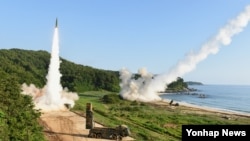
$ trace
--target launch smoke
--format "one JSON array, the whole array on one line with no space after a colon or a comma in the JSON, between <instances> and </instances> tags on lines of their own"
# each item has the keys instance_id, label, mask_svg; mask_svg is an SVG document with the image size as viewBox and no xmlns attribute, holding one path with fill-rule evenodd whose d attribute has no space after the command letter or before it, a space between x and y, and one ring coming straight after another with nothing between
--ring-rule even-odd
<instances>
[{"instance_id":1,"label":"launch smoke","mask_svg":"<svg viewBox=\"0 0 250 141\"><path fill-rule=\"evenodd\" d=\"M23 94L31 95L33 99L35 104L36 109L40 109L44 111L60 110L64 110L65 108L65 104L69 104L72 108L74 105L74 101L78 99L78 97L77 93L70 92L66 89L63 89L60 82L61 74L59 69L60 67L59 46L59 39L58 32L57 21L56 19L56 24L54 32L50 62L48 73L46 79L47 77L47 84L41 89L37 88L34 84L29 85L25 84L22 85Z\"/></svg>"},{"instance_id":2,"label":"launch smoke","mask_svg":"<svg viewBox=\"0 0 250 141\"><path fill-rule=\"evenodd\" d=\"M247 6L243 12L239 14L236 18L232 20L222 28L219 31L214 37L202 46L198 52L191 52L181 60L171 69L167 72L156 76L152 76L149 72L148 74L144 68L143 72L139 71L138 74L142 76L140 79L135 79L131 72L126 69L121 69L120 74L121 83L120 84L121 90L120 95L124 98L130 100L135 100L147 102L150 101L156 101L161 99L159 96L158 92L166 90L166 85L176 80L177 77L181 77L187 73L195 69L196 65L200 62L205 59L211 54L216 54L222 46L226 46L230 44L233 36L241 32L248 24L250 20L250 6Z\"/></svg>"}]
</instances>

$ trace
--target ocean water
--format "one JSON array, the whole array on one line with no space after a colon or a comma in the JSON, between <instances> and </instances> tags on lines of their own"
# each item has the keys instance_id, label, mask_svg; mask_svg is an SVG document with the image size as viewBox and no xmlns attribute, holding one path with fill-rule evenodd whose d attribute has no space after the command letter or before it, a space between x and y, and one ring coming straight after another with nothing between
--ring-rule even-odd
<instances>
[{"instance_id":1,"label":"ocean water","mask_svg":"<svg viewBox=\"0 0 250 141\"><path fill-rule=\"evenodd\" d=\"M250 114L250 86L246 85L190 85L189 88L193 88L198 90L197 91L182 93L171 93L160 95L164 99L171 99L175 101L173 102L183 102L195 105L208 107L220 109L225 110L240 112L246 113Z\"/></svg>"}]
</instances>

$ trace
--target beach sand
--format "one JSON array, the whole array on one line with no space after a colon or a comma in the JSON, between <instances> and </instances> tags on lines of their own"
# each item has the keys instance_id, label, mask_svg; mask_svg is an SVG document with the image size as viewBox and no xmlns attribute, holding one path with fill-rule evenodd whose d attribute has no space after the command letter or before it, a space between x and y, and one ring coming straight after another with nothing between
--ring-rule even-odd
<instances>
[{"instance_id":1,"label":"beach sand","mask_svg":"<svg viewBox=\"0 0 250 141\"><path fill-rule=\"evenodd\" d=\"M165 99L160 101L149 103L156 106L167 107L174 110L178 108L182 113L187 113L204 114L215 114L220 115L226 119L229 119L233 117L242 117L249 118L250 121L250 113L246 113L242 112L233 111L222 109L209 107L196 105L183 102L179 102L173 101L172 105L170 105L170 101L172 100ZM176 103L178 103L178 106L175 106Z\"/></svg>"}]
</instances>

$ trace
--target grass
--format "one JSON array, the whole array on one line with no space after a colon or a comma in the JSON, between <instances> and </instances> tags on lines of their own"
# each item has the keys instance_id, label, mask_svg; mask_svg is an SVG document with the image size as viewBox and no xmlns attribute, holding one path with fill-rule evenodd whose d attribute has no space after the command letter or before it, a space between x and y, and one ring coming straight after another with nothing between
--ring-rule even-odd
<instances>
[{"instance_id":1,"label":"grass","mask_svg":"<svg viewBox=\"0 0 250 141\"><path fill-rule=\"evenodd\" d=\"M213 124L217 125L230 124L250 124L250 119L247 117L234 117L229 120L223 117L223 115L214 113L215 114L210 113L202 114L195 111L190 111L190 108L181 106L176 107L162 106L157 105L148 103L144 103L133 101L128 101L119 99L118 94L106 91L93 91L89 92L86 92L79 94L80 99L76 103L76 104L72 110L78 112L85 113L86 103L92 103L94 114L94 119L95 121L108 127L114 127L118 125L123 124L128 125L132 133L131 137L132 137L139 141L151 140L164 141L181 141L181 128L183 124ZM104 102L102 98L106 95L110 96L110 100L107 100L109 103Z\"/></svg>"}]
</instances>

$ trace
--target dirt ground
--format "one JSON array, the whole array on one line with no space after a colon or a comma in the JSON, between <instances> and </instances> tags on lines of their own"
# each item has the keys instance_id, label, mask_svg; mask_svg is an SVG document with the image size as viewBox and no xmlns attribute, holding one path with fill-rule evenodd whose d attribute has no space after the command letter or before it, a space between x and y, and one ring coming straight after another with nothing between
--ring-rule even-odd
<instances>
[{"instance_id":1,"label":"dirt ground","mask_svg":"<svg viewBox=\"0 0 250 141\"><path fill-rule=\"evenodd\" d=\"M90 129L85 129L85 117L83 117L75 113L68 111L54 111L56 112L51 112L43 113L40 119L40 123L44 126L44 132L48 141L108 141L108 139L102 139L88 138L89 130ZM125 137L121 140L127 141L131 141L135 139L129 137ZM95 123L95 127L103 127L103 126L97 123Z\"/></svg>"}]
</instances>

